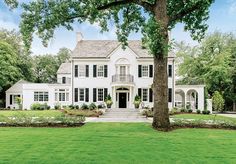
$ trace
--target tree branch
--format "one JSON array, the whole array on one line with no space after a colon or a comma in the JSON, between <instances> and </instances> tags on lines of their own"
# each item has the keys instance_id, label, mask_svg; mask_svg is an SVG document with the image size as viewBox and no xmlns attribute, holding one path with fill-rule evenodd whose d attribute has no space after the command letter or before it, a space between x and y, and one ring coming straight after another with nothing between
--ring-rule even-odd
<instances>
[{"instance_id":1,"label":"tree branch","mask_svg":"<svg viewBox=\"0 0 236 164\"><path fill-rule=\"evenodd\" d=\"M201 3L199 0L198 2L189 8L188 9L184 9L177 14L172 16L171 18L170 16L169 23L170 23L177 20L181 19L188 14L195 11L196 10L201 8Z\"/></svg>"},{"instance_id":2,"label":"tree branch","mask_svg":"<svg viewBox=\"0 0 236 164\"><path fill-rule=\"evenodd\" d=\"M122 5L128 4L131 3L137 4L143 7L147 10L149 11L153 11L153 9L154 5L149 3L142 0L114 0L116 1L106 4L104 4L104 5L97 8L99 10L103 10L107 9L111 7Z\"/></svg>"}]
</instances>

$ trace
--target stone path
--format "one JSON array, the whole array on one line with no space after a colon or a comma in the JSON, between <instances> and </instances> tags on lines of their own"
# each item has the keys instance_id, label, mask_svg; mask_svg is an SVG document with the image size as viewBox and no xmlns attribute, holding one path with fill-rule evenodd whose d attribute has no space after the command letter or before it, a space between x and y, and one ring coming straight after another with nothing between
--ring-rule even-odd
<instances>
[{"instance_id":1,"label":"stone path","mask_svg":"<svg viewBox=\"0 0 236 164\"><path fill-rule=\"evenodd\" d=\"M140 110L134 109L108 109L106 113L103 115L97 118L86 118L86 122L150 122L152 121L146 118L146 117L141 115L139 111Z\"/></svg>"}]
</instances>

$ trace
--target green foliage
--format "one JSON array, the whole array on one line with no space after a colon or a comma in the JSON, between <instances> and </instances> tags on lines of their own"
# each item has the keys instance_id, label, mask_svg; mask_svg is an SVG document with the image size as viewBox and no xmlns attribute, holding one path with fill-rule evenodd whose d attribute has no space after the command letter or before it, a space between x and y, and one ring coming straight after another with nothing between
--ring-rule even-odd
<instances>
[{"instance_id":1,"label":"green foliage","mask_svg":"<svg viewBox=\"0 0 236 164\"><path fill-rule=\"evenodd\" d=\"M203 109L202 114L207 115L211 114L210 113L210 111L208 110L204 110Z\"/></svg>"},{"instance_id":2,"label":"green foliage","mask_svg":"<svg viewBox=\"0 0 236 164\"><path fill-rule=\"evenodd\" d=\"M6 87L16 82L21 78L23 77L22 73L21 73L19 68L17 67L18 59L19 59L13 47L9 44L5 42L0 41L0 78L0 86L2 87Z\"/></svg>"},{"instance_id":3,"label":"green foliage","mask_svg":"<svg viewBox=\"0 0 236 164\"><path fill-rule=\"evenodd\" d=\"M147 1L140 1L112 2L109 0L104 0L99 3L95 0L69 1L59 1L53 0L51 1L40 1L25 3L22 6L24 11L22 15L21 30L26 47L29 49L34 31L37 31L37 35L43 40L43 44L47 45L48 40L52 37L56 28L60 26L63 26L69 30L73 30L72 23L76 22L81 23L87 21L91 23L98 23L101 27L101 32L108 31L109 27L109 22L113 21L117 31L116 31L118 40L123 43L124 46L127 45L127 38L131 32L137 32L141 30L145 37L144 37L150 51L154 55L160 51L164 52L163 50L167 48L168 41L163 38L168 36L167 31L172 29L178 22L183 22L185 25L185 30L189 30L192 35L193 39L200 40L203 36L207 28L206 20L209 18L209 7L213 2L213 0L193 0L189 2L184 2L181 0L170 0L163 4L162 5L163 9L162 18L153 11L158 11L158 5L153 0ZM168 17L170 19L164 19ZM165 14L165 9L167 10Z\"/></svg>"},{"instance_id":4,"label":"green foliage","mask_svg":"<svg viewBox=\"0 0 236 164\"><path fill-rule=\"evenodd\" d=\"M111 108L112 103L113 105L112 99L109 93L108 95L105 99L105 102L108 108Z\"/></svg>"},{"instance_id":5,"label":"green foliage","mask_svg":"<svg viewBox=\"0 0 236 164\"><path fill-rule=\"evenodd\" d=\"M224 100L221 94L217 91L215 91L212 98L213 109L216 111L218 111L223 112L224 106L225 101Z\"/></svg>"},{"instance_id":6,"label":"green foliage","mask_svg":"<svg viewBox=\"0 0 236 164\"><path fill-rule=\"evenodd\" d=\"M42 104L38 103L33 103L31 106L31 110L49 110L50 108L51 107L47 105L47 103Z\"/></svg>"},{"instance_id":7,"label":"green foliage","mask_svg":"<svg viewBox=\"0 0 236 164\"><path fill-rule=\"evenodd\" d=\"M134 99L133 105L134 103L135 107L135 108L139 108L141 101L141 97L137 95L136 95Z\"/></svg>"},{"instance_id":8,"label":"green foliage","mask_svg":"<svg viewBox=\"0 0 236 164\"><path fill-rule=\"evenodd\" d=\"M182 43L177 45L176 48L178 52L176 61L180 64L177 72L179 76L183 77L182 81L176 83L183 84L206 84L206 89L211 96L215 91L219 91L223 96L226 101L226 105L228 109L232 109L232 105L236 100L235 92L236 62L236 37L231 33L226 34L218 32L215 32L204 39L200 46L196 47L192 47L186 46Z\"/></svg>"},{"instance_id":9,"label":"green foliage","mask_svg":"<svg viewBox=\"0 0 236 164\"><path fill-rule=\"evenodd\" d=\"M197 110L197 114L201 114L201 110Z\"/></svg>"},{"instance_id":10,"label":"green foliage","mask_svg":"<svg viewBox=\"0 0 236 164\"><path fill-rule=\"evenodd\" d=\"M16 0L4 0L5 3L12 9L17 7L18 5L18 1Z\"/></svg>"},{"instance_id":11,"label":"green foliage","mask_svg":"<svg viewBox=\"0 0 236 164\"><path fill-rule=\"evenodd\" d=\"M97 107L95 103L91 103L89 106L90 111L91 110L93 110L97 109Z\"/></svg>"},{"instance_id":12,"label":"green foliage","mask_svg":"<svg viewBox=\"0 0 236 164\"><path fill-rule=\"evenodd\" d=\"M80 109L85 110L89 109L89 106L87 104L83 103L80 108Z\"/></svg>"}]
</instances>

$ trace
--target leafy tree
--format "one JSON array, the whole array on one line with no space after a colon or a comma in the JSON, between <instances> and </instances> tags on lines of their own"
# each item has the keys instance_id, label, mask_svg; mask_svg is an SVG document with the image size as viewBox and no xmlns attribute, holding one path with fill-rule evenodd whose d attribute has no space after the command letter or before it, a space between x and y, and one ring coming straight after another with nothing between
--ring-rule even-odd
<instances>
[{"instance_id":1,"label":"leafy tree","mask_svg":"<svg viewBox=\"0 0 236 164\"><path fill-rule=\"evenodd\" d=\"M232 109L233 104L235 104L236 100L235 80L236 72L235 53L236 55L236 38L232 33L224 34L219 32L215 32L205 38L200 46L192 47L181 44L177 44L177 61L179 61L178 71L178 75L183 79L177 83L184 84L206 84L208 92L212 95L216 90L223 94L223 96L226 101L226 108Z\"/></svg>"},{"instance_id":2,"label":"leafy tree","mask_svg":"<svg viewBox=\"0 0 236 164\"><path fill-rule=\"evenodd\" d=\"M69 60L71 54L71 50L70 50L66 48L61 48L57 54L57 55L46 54L42 55L34 56L33 59L33 63L34 63L33 67L34 71L34 75L36 76L35 82L40 83L52 83L56 82L57 78L57 72L61 64Z\"/></svg>"},{"instance_id":3,"label":"leafy tree","mask_svg":"<svg viewBox=\"0 0 236 164\"><path fill-rule=\"evenodd\" d=\"M34 77L32 68L33 64L32 63L32 59L29 53L25 52L23 48L23 44L22 39L20 33L14 30L10 31L5 29L0 29L0 40L1 40L10 44L16 53L18 57L18 59L17 64L23 75L23 78L28 81L34 81Z\"/></svg>"},{"instance_id":4,"label":"leafy tree","mask_svg":"<svg viewBox=\"0 0 236 164\"><path fill-rule=\"evenodd\" d=\"M52 83L56 81L56 74L58 67L57 61L55 59L56 57L52 55L48 54L44 55L42 55L36 56L34 58L34 71L36 78L35 82L40 83Z\"/></svg>"},{"instance_id":5,"label":"leafy tree","mask_svg":"<svg viewBox=\"0 0 236 164\"><path fill-rule=\"evenodd\" d=\"M223 112L224 106L224 102L225 102L221 94L217 91L215 91L212 98L213 104L213 108L216 112L217 111Z\"/></svg>"},{"instance_id":6,"label":"leafy tree","mask_svg":"<svg viewBox=\"0 0 236 164\"><path fill-rule=\"evenodd\" d=\"M17 7L18 5L18 1L16 0L4 0L5 3L12 9Z\"/></svg>"},{"instance_id":7,"label":"leafy tree","mask_svg":"<svg viewBox=\"0 0 236 164\"><path fill-rule=\"evenodd\" d=\"M101 31L108 31L110 22L112 21L116 27L118 40L123 43L124 48L127 44L127 38L131 32L135 32L142 31L144 45L150 52L154 59L154 66L155 70L153 83L154 97L154 112L153 127L165 130L168 130L170 126L168 111L168 104L167 91L168 87L167 82L167 62L169 38L168 33L179 21L185 24L185 30L189 30L194 40L199 40L203 37L207 27L206 23L205 23L209 16L209 7L214 0L103 0L99 1L95 0L81 0L77 1L73 0L41 0L23 4L23 10L21 26L21 31L25 45L29 50L33 34L35 31L42 40L44 45L47 45L47 41L53 36L55 28L62 26L66 27L68 30L72 30L72 23L76 22L81 23L88 20L91 23L98 23L102 29Z\"/></svg>"},{"instance_id":8,"label":"leafy tree","mask_svg":"<svg viewBox=\"0 0 236 164\"><path fill-rule=\"evenodd\" d=\"M58 50L60 51L57 53L58 66L59 66L63 63L69 60L71 55L71 50L66 48L62 48Z\"/></svg>"},{"instance_id":9,"label":"leafy tree","mask_svg":"<svg viewBox=\"0 0 236 164\"><path fill-rule=\"evenodd\" d=\"M0 99L2 99L2 101L5 97L5 90L11 86L13 84L22 78L23 76L21 73L20 69L18 67L17 62L19 58L11 45L3 41L0 41L0 80Z\"/></svg>"}]
</instances>

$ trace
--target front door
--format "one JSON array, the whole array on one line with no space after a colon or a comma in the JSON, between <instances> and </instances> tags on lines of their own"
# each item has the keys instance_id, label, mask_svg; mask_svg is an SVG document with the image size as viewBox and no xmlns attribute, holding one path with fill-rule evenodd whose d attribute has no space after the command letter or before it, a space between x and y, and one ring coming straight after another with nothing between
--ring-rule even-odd
<instances>
[{"instance_id":1,"label":"front door","mask_svg":"<svg viewBox=\"0 0 236 164\"><path fill-rule=\"evenodd\" d=\"M119 108L126 108L127 106L127 93L119 93Z\"/></svg>"}]
</instances>

